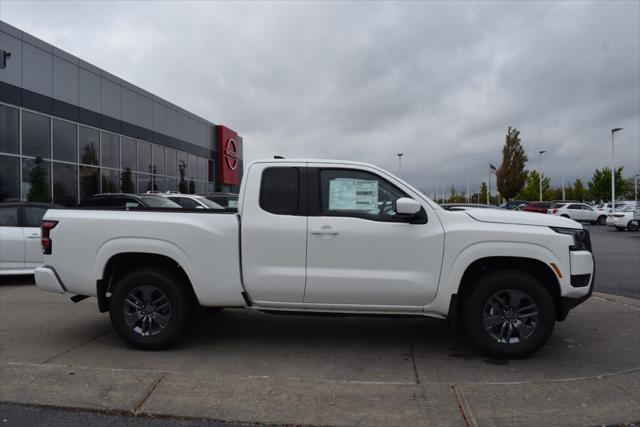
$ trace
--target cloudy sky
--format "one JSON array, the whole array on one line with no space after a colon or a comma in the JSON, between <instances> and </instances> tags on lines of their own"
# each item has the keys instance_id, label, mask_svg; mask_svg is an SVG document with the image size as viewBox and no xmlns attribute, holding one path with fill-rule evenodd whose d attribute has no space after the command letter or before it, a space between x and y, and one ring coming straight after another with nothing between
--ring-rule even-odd
<instances>
[{"instance_id":1,"label":"cloudy sky","mask_svg":"<svg viewBox=\"0 0 640 427\"><path fill-rule=\"evenodd\" d=\"M547 150L542 167L558 186L563 175L569 180L589 177L593 169L610 164L610 128L625 127L616 137L616 163L624 165L627 177L640 172L640 1L496 2L280 2L264 3L242 2L33 2L0 0L1 19L216 123L227 124L244 136L246 160L270 156L336 158L367 161L397 172L397 153L403 152L402 175L419 188L430 192L453 183L462 190L468 176L475 187L486 177L489 163L499 164L507 126L520 128L530 168L539 167L538 150Z\"/></svg>"}]
</instances>

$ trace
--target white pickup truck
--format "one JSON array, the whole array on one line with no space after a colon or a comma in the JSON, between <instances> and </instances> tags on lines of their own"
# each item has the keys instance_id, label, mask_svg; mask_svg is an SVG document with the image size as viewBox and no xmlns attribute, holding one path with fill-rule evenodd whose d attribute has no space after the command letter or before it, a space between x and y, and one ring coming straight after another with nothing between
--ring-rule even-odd
<instances>
[{"instance_id":1,"label":"white pickup truck","mask_svg":"<svg viewBox=\"0 0 640 427\"><path fill-rule=\"evenodd\" d=\"M594 264L588 231L575 221L561 217L495 209L473 209L448 212L400 179L377 167L357 162L314 160L269 160L250 163L242 183L237 213L206 210L133 209L126 211L95 208L47 211L42 223L42 241L45 265L35 270L37 286L44 291L75 294L76 301L87 296L97 297L100 311L109 311L113 328L127 344L143 349L160 349L178 342L197 304L207 307L237 307L265 311L428 316L453 320L481 351L496 357L523 357L537 350L547 341L557 320L564 320L569 310L590 296L593 288Z\"/></svg>"}]
</instances>

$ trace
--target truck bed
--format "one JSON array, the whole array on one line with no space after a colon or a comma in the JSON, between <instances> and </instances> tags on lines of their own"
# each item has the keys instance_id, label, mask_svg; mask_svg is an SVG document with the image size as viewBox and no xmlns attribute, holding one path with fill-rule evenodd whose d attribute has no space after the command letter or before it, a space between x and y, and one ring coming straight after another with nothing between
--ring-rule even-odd
<instances>
[{"instance_id":1,"label":"truck bed","mask_svg":"<svg viewBox=\"0 0 640 427\"><path fill-rule=\"evenodd\" d=\"M125 210L81 208L73 209L48 210L43 220L59 221L51 231L52 251L46 263L55 266L58 277L68 292L81 295L97 296L96 282L86 282L88 277L103 279L105 267L111 258L117 254L151 253L167 257L177 262L187 275L201 304L211 306L244 306L240 273L239 238L239 217L236 213L205 210L145 209Z\"/></svg>"}]
</instances>

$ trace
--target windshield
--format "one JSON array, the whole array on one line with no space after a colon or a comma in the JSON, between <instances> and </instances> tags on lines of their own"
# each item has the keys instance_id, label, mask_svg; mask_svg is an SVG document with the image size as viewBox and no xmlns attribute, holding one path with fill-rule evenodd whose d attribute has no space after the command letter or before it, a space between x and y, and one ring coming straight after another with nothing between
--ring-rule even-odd
<instances>
[{"instance_id":1,"label":"windshield","mask_svg":"<svg viewBox=\"0 0 640 427\"><path fill-rule=\"evenodd\" d=\"M181 208L181 206L172 201L165 198L160 197L148 196L141 196L142 201L149 207L168 208Z\"/></svg>"}]
</instances>

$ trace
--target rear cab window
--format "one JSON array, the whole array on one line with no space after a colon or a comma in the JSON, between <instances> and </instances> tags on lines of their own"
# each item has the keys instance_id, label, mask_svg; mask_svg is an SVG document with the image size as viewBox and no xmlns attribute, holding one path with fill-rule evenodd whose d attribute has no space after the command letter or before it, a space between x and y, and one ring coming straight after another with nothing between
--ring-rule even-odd
<instances>
[{"instance_id":1,"label":"rear cab window","mask_svg":"<svg viewBox=\"0 0 640 427\"><path fill-rule=\"evenodd\" d=\"M259 205L264 211L278 215L297 215L301 212L300 205L300 169L296 167L268 167L262 172L262 176L260 190Z\"/></svg>"}]
</instances>

